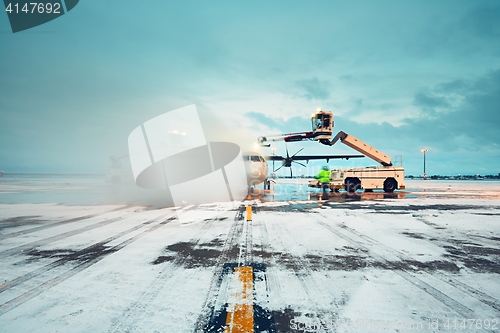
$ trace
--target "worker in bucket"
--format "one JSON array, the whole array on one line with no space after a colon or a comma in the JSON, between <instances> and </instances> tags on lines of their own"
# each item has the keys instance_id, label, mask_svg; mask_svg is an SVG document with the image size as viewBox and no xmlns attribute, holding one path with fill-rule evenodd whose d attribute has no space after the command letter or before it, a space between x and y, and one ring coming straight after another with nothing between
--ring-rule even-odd
<instances>
[{"instance_id":1,"label":"worker in bucket","mask_svg":"<svg viewBox=\"0 0 500 333\"><path fill-rule=\"evenodd\" d=\"M319 180L319 182L321 182L323 194L323 197L328 197L326 190L328 187L329 189L329 184L331 180L330 177L330 171L328 166L323 166L322 170L320 172L315 178Z\"/></svg>"}]
</instances>

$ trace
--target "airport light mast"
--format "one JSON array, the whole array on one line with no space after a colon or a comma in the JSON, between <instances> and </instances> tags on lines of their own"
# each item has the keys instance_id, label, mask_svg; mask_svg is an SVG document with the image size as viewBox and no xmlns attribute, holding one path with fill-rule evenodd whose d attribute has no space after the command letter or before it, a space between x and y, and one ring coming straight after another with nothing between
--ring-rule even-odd
<instances>
[{"instance_id":1,"label":"airport light mast","mask_svg":"<svg viewBox=\"0 0 500 333\"><path fill-rule=\"evenodd\" d=\"M427 179L426 172L426 151L427 153L428 149L422 149L421 152L423 152L423 179L425 180Z\"/></svg>"}]
</instances>

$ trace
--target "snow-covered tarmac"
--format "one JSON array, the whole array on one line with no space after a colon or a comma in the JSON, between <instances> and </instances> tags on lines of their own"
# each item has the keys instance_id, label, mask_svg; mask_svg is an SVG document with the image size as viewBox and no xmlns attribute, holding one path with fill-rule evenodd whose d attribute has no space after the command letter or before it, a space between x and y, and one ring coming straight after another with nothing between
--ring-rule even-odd
<instances>
[{"instance_id":1,"label":"snow-covered tarmac","mask_svg":"<svg viewBox=\"0 0 500 333\"><path fill-rule=\"evenodd\" d=\"M341 332L500 332L500 182L476 181L407 181L407 192L389 196L382 193L335 194L327 201L318 201L317 190L309 190L302 184L287 184L283 179L282 188L288 186L288 191L276 192L242 203L218 203L177 208L153 208L128 202L120 204L60 204L64 199L50 203L40 199L45 194L52 199L61 190L66 200L71 191L67 182L30 183L0 182L0 295L0 332L230 332ZM77 184L73 191L86 191L86 184ZM245 209L252 205L251 222Z\"/></svg>"}]
</instances>

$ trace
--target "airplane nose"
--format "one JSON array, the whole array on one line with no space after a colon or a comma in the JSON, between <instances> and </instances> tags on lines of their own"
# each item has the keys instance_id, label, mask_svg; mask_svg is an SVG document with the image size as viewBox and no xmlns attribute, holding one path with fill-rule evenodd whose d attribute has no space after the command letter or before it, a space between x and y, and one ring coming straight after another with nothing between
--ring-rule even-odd
<instances>
[{"instance_id":1,"label":"airplane nose","mask_svg":"<svg viewBox=\"0 0 500 333\"><path fill-rule=\"evenodd\" d=\"M261 171L260 171L258 166L254 165L253 165L251 169L251 175L254 177L260 177L261 173Z\"/></svg>"},{"instance_id":2,"label":"airplane nose","mask_svg":"<svg viewBox=\"0 0 500 333\"><path fill-rule=\"evenodd\" d=\"M257 170L252 170L251 175L255 177L259 177L260 176L260 172Z\"/></svg>"}]
</instances>

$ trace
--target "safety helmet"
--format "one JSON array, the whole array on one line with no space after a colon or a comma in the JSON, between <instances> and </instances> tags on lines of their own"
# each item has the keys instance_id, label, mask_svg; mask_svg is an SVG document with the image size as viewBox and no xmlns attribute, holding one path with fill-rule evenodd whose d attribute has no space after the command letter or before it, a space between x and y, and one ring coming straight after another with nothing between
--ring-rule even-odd
<instances>
[{"instance_id":1,"label":"safety helmet","mask_svg":"<svg viewBox=\"0 0 500 333\"><path fill-rule=\"evenodd\" d=\"M329 167L326 165L322 167L322 170L329 171Z\"/></svg>"}]
</instances>

